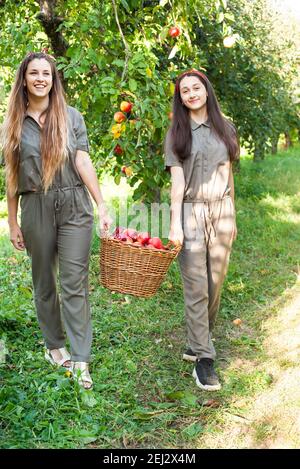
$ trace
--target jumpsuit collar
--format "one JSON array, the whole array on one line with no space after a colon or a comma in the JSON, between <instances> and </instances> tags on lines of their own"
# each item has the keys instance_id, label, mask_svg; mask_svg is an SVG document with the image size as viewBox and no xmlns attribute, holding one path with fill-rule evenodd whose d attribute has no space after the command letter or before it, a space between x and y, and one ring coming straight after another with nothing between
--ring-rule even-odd
<instances>
[{"instance_id":1,"label":"jumpsuit collar","mask_svg":"<svg viewBox=\"0 0 300 469\"><path fill-rule=\"evenodd\" d=\"M192 119L190 119L191 123L191 128L193 131L197 129L203 125L204 126L210 128L210 123L208 119L204 122L201 124L200 124L196 122Z\"/></svg>"},{"instance_id":2,"label":"jumpsuit collar","mask_svg":"<svg viewBox=\"0 0 300 469\"><path fill-rule=\"evenodd\" d=\"M32 116L27 113L27 110L24 116L24 121L28 119L34 122L38 127L40 129L42 128L40 124L36 121L36 119L32 117Z\"/></svg>"}]
</instances>

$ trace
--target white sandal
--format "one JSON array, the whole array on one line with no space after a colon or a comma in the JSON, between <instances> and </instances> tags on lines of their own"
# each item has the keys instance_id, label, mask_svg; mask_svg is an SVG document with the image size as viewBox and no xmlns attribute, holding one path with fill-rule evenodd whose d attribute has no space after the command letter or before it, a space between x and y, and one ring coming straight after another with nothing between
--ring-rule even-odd
<instances>
[{"instance_id":1,"label":"white sandal","mask_svg":"<svg viewBox=\"0 0 300 469\"><path fill-rule=\"evenodd\" d=\"M93 382L90 375L88 367L88 363L84 362L72 362L71 370L73 375L74 379L76 379L79 384L80 385L85 389L89 390L93 387Z\"/></svg>"},{"instance_id":2,"label":"white sandal","mask_svg":"<svg viewBox=\"0 0 300 469\"><path fill-rule=\"evenodd\" d=\"M53 365L62 366L65 368L69 369L71 367L71 363L69 366L63 365L67 362L71 360L71 357L65 347L62 348L56 349L61 353L62 357L60 360L55 360L52 355L50 349L46 349L45 352L45 359L51 363Z\"/></svg>"}]
</instances>

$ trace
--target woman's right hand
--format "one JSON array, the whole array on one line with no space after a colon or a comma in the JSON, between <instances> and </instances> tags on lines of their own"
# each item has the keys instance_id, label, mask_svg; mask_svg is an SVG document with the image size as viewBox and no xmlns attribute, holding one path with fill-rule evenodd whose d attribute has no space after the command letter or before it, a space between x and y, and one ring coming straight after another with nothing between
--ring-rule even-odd
<instances>
[{"instance_id":1,"label":"woman's right hand","mask_svg":"<svg viewBox=\"0 0 300 469\"><path fill-rule=\"evenodd\" d=\"M176 225L171 225L168 239L174 243L174 244L178 244L179 242L182 246L184 236L183 231L181 224L174 224Z\"/></svg>"},{"instance_id":2,"label":"woman's right hand","mask_svg":"<svg viewBox=\"0 0 300 469\"><path fill-rule=\"evenodd\" d=\"M24 251L25 247L23 235L21 229L18 224L13 224L15 225L9 226L10 238L10 240L14 247L18 250Z\"/></svg>"}]
</instances>

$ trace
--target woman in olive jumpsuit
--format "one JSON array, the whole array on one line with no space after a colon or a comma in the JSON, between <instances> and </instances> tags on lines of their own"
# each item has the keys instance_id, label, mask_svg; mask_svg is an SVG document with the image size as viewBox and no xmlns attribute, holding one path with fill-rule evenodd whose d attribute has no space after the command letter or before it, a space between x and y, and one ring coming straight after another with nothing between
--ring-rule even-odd
<instances>
[{"instance_id":1,"label":"woman in olive jumpsuit","mask_svg":"<svg viewBox=\"0 0 300 469\"><path fill-rule=\"evenodd\" d=\"M17 250L26 249L31 258L35 302L39 324L46 344L45 358L53 364L72 368L74 375L82 386L88 389L93 386L88 367L90 359L92 336L91 317L88 296L88 278L89 256L93 223L93 209L89 192L97 203L101 229L107 229L111 222L105 207L96 174L88 155L89 148L85 124L82 116L76 109L66 105L63 90L53 58L45 53L29 53L19 67L11 93L4 128L3 150L6 163L8 214L11 241ZM21 228L17 222L18 201L21 196ZM64 327L70 343L71 357L66 349ZM60 301L57 289L57 271L59 267Z\"/></svg>"},{"instance_id":2,"label":"woman in olive jumpsuit","mask_svg":"<svg viewBox=\"0 0 300 469\"><path fill-rule=\"evenodd\" d=\"M183 247L179 256L179 263L183 281L188 347L182 358L195 362L193 375L199 387L206 390L218 390L221 386L214 368L216 354L212 340L211 333L219 307L221 288L226 274L232 242L236 236L232 163L239 155L238 139L233 125L223 117L211 84L205 75L193 69L180 75L176 82L173 104L173 114L172 125L167 134L165 145L165 165L171 172L171 224L169 237L171 241L183 243Z\"/></svg>"}]
</instances>

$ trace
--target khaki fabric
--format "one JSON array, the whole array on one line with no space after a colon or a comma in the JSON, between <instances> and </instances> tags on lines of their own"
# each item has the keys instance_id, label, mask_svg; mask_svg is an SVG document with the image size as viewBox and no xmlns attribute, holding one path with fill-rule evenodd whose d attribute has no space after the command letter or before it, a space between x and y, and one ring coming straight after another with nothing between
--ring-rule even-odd
<instances>
[{"instance_id":1,"label":"khaki fabric","mask_svg":"<svg viewBox=\"0 0 300 469\"><path fill-rule=\"evenodd\" d=\"M185 180L184 200L191 201L204 198L210 200L221 197L225 194L228 188L228 184L230 165L227 149L224 143L220 141L211 129L208 121L200 125L191 120L192 142L192 148L190 157L181 162L172 150L172 142L170 130L167 134L165 144L165 167L177 166L182 167L184 172Z\"/></svg>"},{"instance_id":2,"label":"khaki fabric","mask_svg":"<svg viewBox=\"0 0 300 469\"><path fill-rule=\"evenodd\" d=\"M20 146L20 162L18 176L18 194L21 195L27 192L38 191L42 191L42 164L40 152L40 141L41 129L37 122L30 116L26 115L24 121L22 131ZM53 187L58 186L64 187L80 185L83 183L75 165L75 159L77 150L81 150L89 152L89 145L86 131L86 127L82 115L74 108L67 106L68 124L68 139L69 159L63 170L57 173L53 182Z\"/></svg>"},{"instance_id":3,"label":"khaki fabric","mask_svg":"<svg viewBox=\"0 0 300 469\"><path fill-rule=\"evenodd\" d=\"M34 296L38 319L47 348L56 349L64 346L66 339L64 329L70 342L72 360L89 362L92 338L91 316L88 295L88 281L89 259L93 225L93 208L89 194L76 168L75 159L77 148L88 152L88 142L83 117L73 108L68 107L69 158L63 170L57 173L52 185L46 194L42 190L41 182L42 178L40 147L40 126L28 115L24 121L21 144L19 176L19 194L21 194L21 227L27 252L31 258ZM57 286L58 269L59 275L60 293Z\"/></svg>"},{"instance_id":4,"label":"khaki fabric","mask_svg":"<svg viewBox=\"0 0 300 469\"><path fill-rule=\"evenodd\" d=\"M185 179L185 186L182 213L182 222L184 234L183 248L178 258L183 282L188 345L200 359L206 357L215 359L216 355L211 335L219 308L221 290L227 270L231 248L235 218L233 206L229 191L230 160L225 144L219 140L211 130L209 122L200 125L191 120L192 138L192 149L191 156L181 163L172 150L172 144L170 131L168 132L165 144L165 163L166 167L178 166L183 168Z\"/></svg>"},{"instance_id":5,"label":"khaki fabric","mask_svg":"<svg viewBox=\"0 0 300 469\"><path fill-rule=\"evenodd\" d=\"M221 291L227 270L231 248L234 223L233 207L231 198L227 196L223 199L213 203L213 209L206 203L197 202L193 203L185 203L183 208L184 242L183 248L179 256L179 262L184 288L185 310L189 346L199 358L208 357L214 359L216 355L211 338L211 334L219 308ZM205 227L208 219L209 227Z\"/></svg>"}]
</instances>

